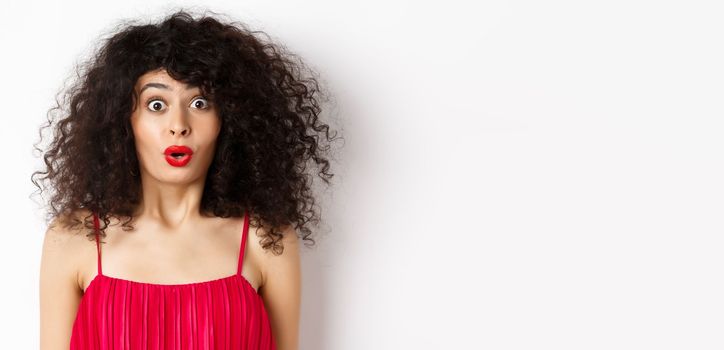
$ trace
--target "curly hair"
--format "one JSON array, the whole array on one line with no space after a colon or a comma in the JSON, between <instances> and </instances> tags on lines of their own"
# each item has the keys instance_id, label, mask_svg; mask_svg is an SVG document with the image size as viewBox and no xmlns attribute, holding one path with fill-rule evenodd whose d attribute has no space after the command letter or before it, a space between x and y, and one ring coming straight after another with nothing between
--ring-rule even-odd
<instances>
[{"instance_id":1,"label":"curly hair","mask_svg":"<svg viewBox=\"0 0 724 350\"><path fill-rule=\"evenodd\" d=\"M201 201L201 210L204 214L222 217L240 217L248 209L252 223L265 229L263 247L280 254L283 250L281 228L293 224L304 240L314 243L308 223L318 223L320 218L312 191L313 175L306 169L316 164L318 176L329 186L332 175L326 154L330 149L328 142L335 140L336 132L330 137L330 126L320 121L320 101L326 96L320 88L318 75L282 45L259 38L260 31L253 31L240 22L225 22L206 13L196 18L183 9L167 16L157 23L125 23L100 45L87 61L75 67L78 78L65 92L60 102L48 111L47 122L40 130L40 143L43 129L53 126L51 142L43 156L46 169L32 173L31 180L43 194L42 184L50 183L53 190L48 216L69 218L80 210L97 214L101 220L103 237L111 216L127 218L122 225L124 230L132 229L133 212L140 202L141 192L138 161L130 119L138 98L134 89L137 79L146 72L163 68L174 79L199 88L206 97L219 107L222 129L217 139L216 153L209 168ZM91 213L81 220L75 218L65 221L67 226L92 228ZM52 113L58 111L61 117L55 119Z\"/></svg>"}]
</instances>

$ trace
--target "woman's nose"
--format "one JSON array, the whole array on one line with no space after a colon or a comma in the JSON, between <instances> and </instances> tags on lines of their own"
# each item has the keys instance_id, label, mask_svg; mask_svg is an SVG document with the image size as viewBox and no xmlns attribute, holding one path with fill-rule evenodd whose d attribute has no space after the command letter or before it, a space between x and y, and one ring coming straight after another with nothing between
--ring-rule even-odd
<instances>
[{"instance_id":1,"label":"woman's nose","mask_svg":"<svg viewBox=\"0 0 724 350\"><path fill-rule=\"evenodd\" d=\"M179 134L185 137L190 131L190 127L187 120L186 116L184 115L184 111L179 110L173 115L170 128L169 128L171 135L175 136Z\"/></svg>"},{"instance_id":2,"label":"woman's nose","mask_svg":"<svg viewBox=\"0 0 724 350\"><path fill-rule=\"evenodd\" d=\"M180 134L184 136L188 134L188 127L174 127L176 128L171 128L171 130L170 130L172 135Z\"/></svg>"}]
</instances>

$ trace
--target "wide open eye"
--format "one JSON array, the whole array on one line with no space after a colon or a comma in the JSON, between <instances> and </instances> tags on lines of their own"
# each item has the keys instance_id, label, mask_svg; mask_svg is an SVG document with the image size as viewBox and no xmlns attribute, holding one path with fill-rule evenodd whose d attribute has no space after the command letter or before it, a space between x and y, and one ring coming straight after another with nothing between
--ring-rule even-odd
<instances>
[{"instance_id":1,"label":"wide open eye","mask_svg":"<svg viewBox=\"0 0 724 350\"><path fill-rule=\"evenodd\" d=\"M147 104L148 109L155 112L162 110L165 105L165 104L163 101L156 99L152 100Z\"/></svg>"},{"instance_id":2,"label":"wide open eye","mask_svg":"<svg viewBox=\"0 0 724 350\"><path fill-rule=\"evenodd\" d=\"M209 108L209 102L204 98L201 97L194 99L191 104L193 106L196 108L202 109L206 109Z\"/></svg>"}]
</instances>

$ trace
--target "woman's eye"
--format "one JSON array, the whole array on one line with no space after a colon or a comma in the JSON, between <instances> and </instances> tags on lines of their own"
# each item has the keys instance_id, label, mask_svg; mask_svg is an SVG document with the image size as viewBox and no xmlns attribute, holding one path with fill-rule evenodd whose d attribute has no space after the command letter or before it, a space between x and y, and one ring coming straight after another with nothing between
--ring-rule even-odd
<instances>
[{"instance_id":1,"label":"woman's eye","mask_svg":"<svg viewBox=\"0 0 724 350\"><path fill-rule=\"evenodd\" d=\"M153 100L149 102L147 106L151 111L159 111L163 108L164 104L162 101L158 100Z\"/></svg>"},{"instance_id":2,"label":"woman's eye","mask_svg":"<svg viewBox=\"0 0 724 350\"><path fill-rule=\"evenodd\" d=\"M198 98L192 101L192 106L196 108L203 109L209 108L208 107L208 103L206 99L202 98Z\"/></svg>"}]
</instances>

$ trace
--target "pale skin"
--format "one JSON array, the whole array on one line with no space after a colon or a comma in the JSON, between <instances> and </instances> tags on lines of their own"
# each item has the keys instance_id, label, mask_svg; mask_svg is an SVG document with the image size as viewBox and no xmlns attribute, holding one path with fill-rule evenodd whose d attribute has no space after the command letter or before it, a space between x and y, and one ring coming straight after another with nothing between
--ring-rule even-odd
<instances>
[{"instance_id":1,"label":"pale skin","mask_svg":"<svg viewBox=\"0 0 724 350\"><path fill-rule=\"evenodd\" d=\"M223 218L202 216L200 212L201 197L208 168L214 156L216 140L221 129L221 123L215 106L203 97L199 89L175 80L162 70L145 73L138 79L135 89L141 94L131 118L139 164L142 187L142 202L134 216L134 231L122 231L118 220L112 220L101 245L103 275L135 281L159 284L180 284L212 280L236 274L243 218ZM46 232L43 244L40 274L40 350L68 349L73 324L79 304L85 290L97 274L97 252L95 242L87 239L84 232L67 230L58 224L62 218L55 218ZM301 299L301 274L298 236L290 226L283 230L284 254L276 255L261 247L259 236L263 234L262 228L250 225L242 265L242 275L259 293L264 301L278 350L297 350ZM166 162L163 152L169 145L186 145L194 151L191 161L185 167L173 167ZM88 212L74 213L79 218L86 216Z\"/></svg>"}]
</instances>

